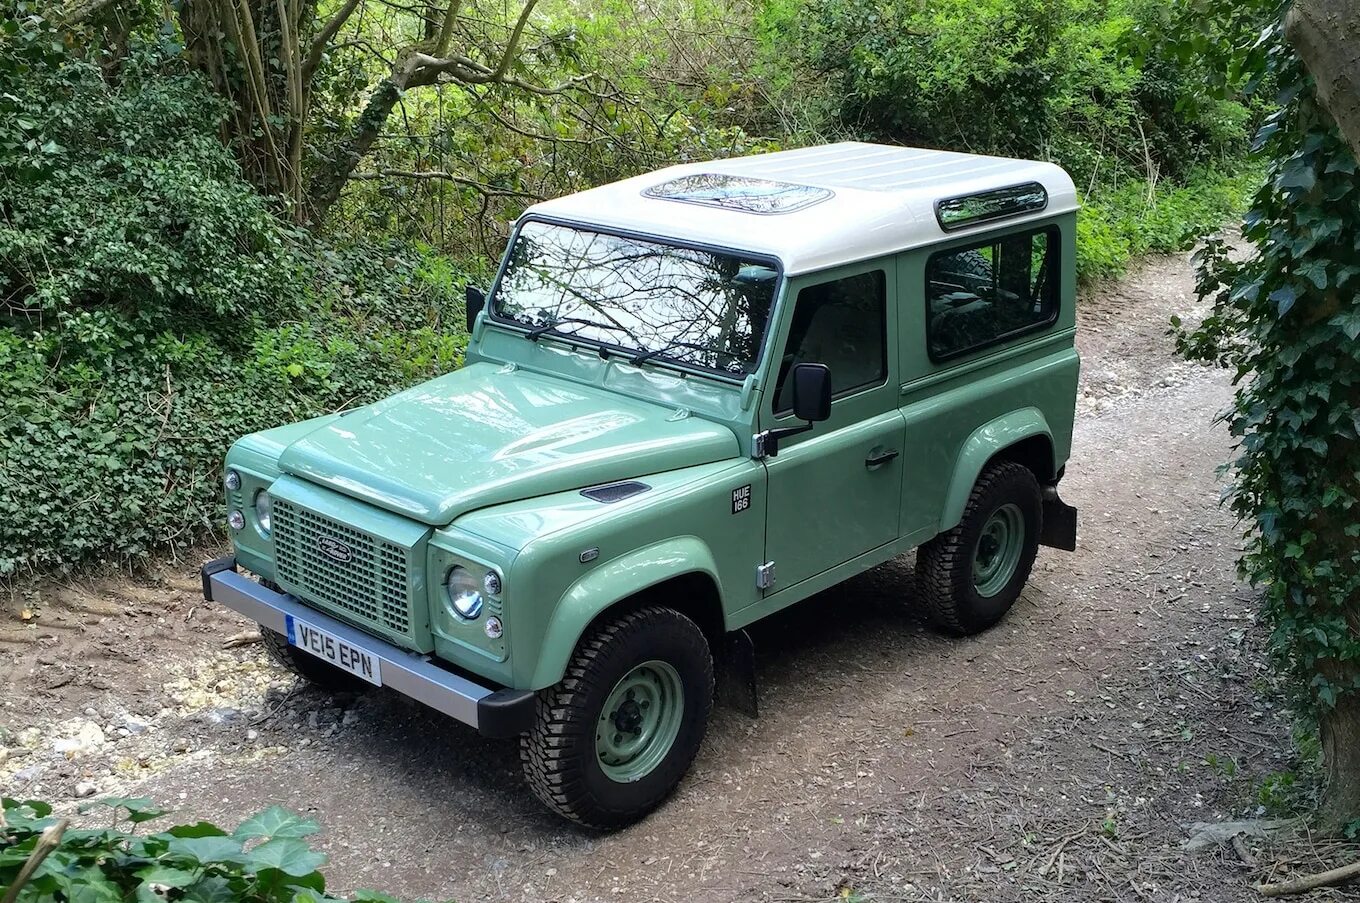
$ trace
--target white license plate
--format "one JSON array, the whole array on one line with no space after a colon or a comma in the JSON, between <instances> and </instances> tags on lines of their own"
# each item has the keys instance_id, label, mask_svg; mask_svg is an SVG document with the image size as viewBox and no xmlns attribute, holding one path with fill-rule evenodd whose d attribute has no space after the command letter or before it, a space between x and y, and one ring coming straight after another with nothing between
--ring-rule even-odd
<instances>
[{"instance_id":1,"label":"white license plate","mask_svg":"<svg viewBox=\"0 0 1360 903\"><path fill-rule=\"evenodd\" d=\"M380 660L374 655L350 644L330 633L290 615L286 615L287 639L290 644L315 656L376 686L382 686Z\"/></svg>"}]
</instances>

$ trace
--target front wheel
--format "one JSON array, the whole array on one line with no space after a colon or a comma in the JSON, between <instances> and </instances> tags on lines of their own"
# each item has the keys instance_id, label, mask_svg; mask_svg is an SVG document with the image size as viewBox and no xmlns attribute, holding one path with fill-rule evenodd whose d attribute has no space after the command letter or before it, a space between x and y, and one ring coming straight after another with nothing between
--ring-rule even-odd
<instances>
[{"instance_id":1,"label":"front wheel","mask_svg":"<svg viewBox=\"0 0 1360 903\"><path fill-rule=\"evenodd\" d=\"M539 693L535 726L521 741L521 760L528 784L537 797L556 812L587 827L609 830L634 822L655 808L672 792L691 765L704 736L712 704L714 682L711 652L703 633L689 618L669 608L646 607L609 621L593 629L579 645L561 682Z\"/></svg>"},{"instance_id":2,"label":"front wheel","mask_svg":"<svg viewBox=\"0 0 1360 903\"><path fill-rule=\"evenodd\" d=\"M917 578L937 624L950 633L963 636L980 632L999 622L1019 596L1029 576L1037 553L1042 523L1042 500L1038 484L1031 470L1012 462L1002 462L987 466L973 487L960 524L923 545L917 557Z\"/></svg>"}]
</instances>

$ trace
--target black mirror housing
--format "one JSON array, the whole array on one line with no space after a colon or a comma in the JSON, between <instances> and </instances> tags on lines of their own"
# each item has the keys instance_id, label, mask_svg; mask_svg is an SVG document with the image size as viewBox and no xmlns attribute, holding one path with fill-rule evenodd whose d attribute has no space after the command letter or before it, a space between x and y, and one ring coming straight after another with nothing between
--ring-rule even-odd
<instances>
[{"instance_id":1,"label":"black mirror housing","mask_svg":"<svg viewBox=\"0 0 1360 903\"><path fill-rule=\"evenodd\" d=\"M465 306L466 312L466 323L468 331L471 332L478 315L486 305L486 297L483 291L470 284L466 288L466 302Z\"/></svg>"},{"instance_id":2,"label":"black mirror housing","mask_svg":"<svg viewBox=\"0 0 1360 903\"><path fill-rule=\"evenodd\" d=\"M832 386L830 369L823 363L801 363L794 366L791 376L793 380L792 390L794 413L797 418L809 422L822 422L831 418Z\"/></svg>"}]
</instances>

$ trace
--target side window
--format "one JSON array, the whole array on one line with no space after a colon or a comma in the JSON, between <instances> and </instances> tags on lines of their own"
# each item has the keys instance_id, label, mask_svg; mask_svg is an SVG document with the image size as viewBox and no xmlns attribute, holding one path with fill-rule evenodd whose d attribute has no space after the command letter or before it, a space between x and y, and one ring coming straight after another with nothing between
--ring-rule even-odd
<instances>
[{"instance_id":1,"label":"side window","mask_svg":"<svg viewBox=\"0 0 1360 903\"><path fill-rule=\"evenodd\" d=\"M796 363L824 363L830 368L834 398L881 383L887 379L886 326L886 274L878 270L803 288L798 294L787 345L781 361L774 399L774 412L782 413L793 409L792 390L788 375Z\"/></svg>"},{"instance_id":2,"label":"side window","mask_svg":"<svg viewBox=\"0 0 1360 903\"><path fill-rule=\"evenodd\" d=\"M927 330L928 351L932 360L943 360L1053 323L1058 313L1058 230L1050 229L1003 237L963 249L939 253L931 257L926 268Z\"/></svg>"}]
</instances>

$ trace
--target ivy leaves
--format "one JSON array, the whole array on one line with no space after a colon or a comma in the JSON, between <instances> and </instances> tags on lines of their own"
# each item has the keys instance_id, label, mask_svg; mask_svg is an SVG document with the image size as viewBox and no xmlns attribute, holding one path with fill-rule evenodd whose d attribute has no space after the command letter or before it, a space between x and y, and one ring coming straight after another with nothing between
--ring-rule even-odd
<instances>
[{"instance_id":1,"label":"ivy leaves","mask_svg":"<svg viewBox=\"0 0 1360 903\"><path fill-rule=\"evenodd\" d=\"M1198 256L1200 298L1212 301L1211 314L1192 332L1176 326L1179 349L1190 358L1233 367L1239 380L1234 405L1225 418L1238 443L1230 502L1244 526L1243 574L1263 591L1265 620L1272 630L1272 651L1324 713L1344 694L1360 691L1360 634L1351 626L1360 621L1360 341L1360 202L1354 178L1360 166L1316 100L1310 83L1276 26L1267 32L1253 58L1255 81L1279 85L1278 108L1257 137L1256 150L1268 160L1268 176L1244 222L1243 235L1253 249L1245 260L1237 259L1222 240L1210 241Z\"/></svg>"},{"instance_id":2,"label":"ivy leaves","mask_svg":"<svg viewBox=\"0 0 1360 903\"><path fill-rule=\"evenodd\" d=\"M325 880L318 870L326 863L326 856L311 849L305 839L320 830L316 822L276 806L243 821L232 833L206 822L175 826L162 832L145 835L133 833L138 825L166 815L146 798L109 798L81 808L85 814L111 808L116 822L131 828L68 829L23 889L18 900L41 899L58 891L70 903L165 903L166 899L191 903L328 903ZM4 799L0 833L0 886L10 887L38 844L41 833L57 824L50 806L42 802ZM379 893L360 892L354 900L397 902Z\"/></svg>"}]
</instances>

